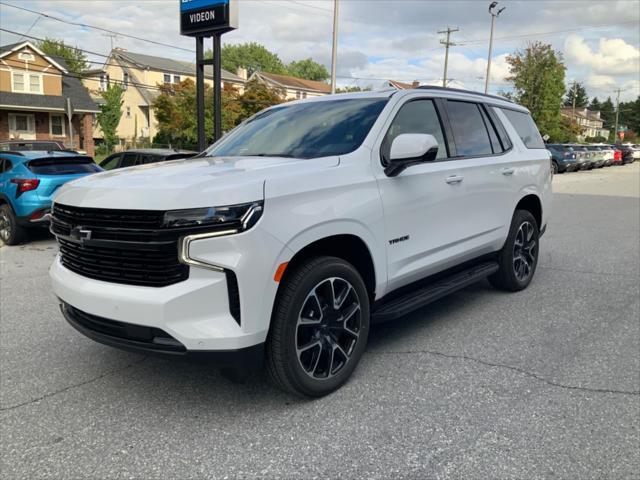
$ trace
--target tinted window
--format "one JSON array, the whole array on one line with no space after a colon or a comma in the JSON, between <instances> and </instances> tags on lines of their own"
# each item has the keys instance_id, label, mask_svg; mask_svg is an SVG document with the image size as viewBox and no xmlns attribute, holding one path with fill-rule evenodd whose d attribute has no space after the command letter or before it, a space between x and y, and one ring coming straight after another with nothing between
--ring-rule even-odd
<instances>
[{"instance_id":1,"label":"tinted window","mask_svg":"<svg viewBox=\"0 0 640 480\"><path fill-rule=\"evenodd\" d=\"M139 157L138 162L137 160L136 165L153 163L163 161L164 157L158 155L146 154L141 154Z\"/></svg>"},{"instance_id":2,"label":"tinted window","mask_svg":"<svg viewBox=\"0 0 640 480\"><path fill-rule=\"evenodd\" d=\"M121 154L116 154L103 160L100 166L104 169L106 170L110 170L118 167L119 165L120 160L122 156Z\"/></svg>"},{"instance_id":3,"label":"tinted window","mask_svg":"<svg viewBox=\"0 0 640 480\"><path fill-rule=\"evenodd\" d=\"M493 151L493 153L502 153L503 149L502 145L501 145L497 135L493 124L488 117L482 106L478 106L489 135L490 140Z\"/></svg>"},{"instance_id":4,"label":"tinted window","mask_svg":"<svg viewBox=\"0 0 640 480\"><path fill-rule=\"evenodd\" d=\"M545 145L534 121L528 113L519 112L507 109L501 109L513 126L527 148L532 149L544 149Z\"/></svg>"},{"instance_id":5,"label":"tinted window","mask_svg":"<svg viewBox=\"0 0 640 480\"><path fill-rule=\"evenodd\" d=\"M5 169L4 171L4 159L0 158L0 174L4 173Z\"/></svg>"},{"instance_id":6,"label":"tinted window","mask_svg":"<svg viewBox=\"0 0 640 480\"><path fill-rule=\"evenodd\" d=\"M61 158L53 157L51 158L38 159L28 162L28 168L34 173L44 175L65 175L70 174L93 173L102 170L88 157L77 157Z\"/></svg>"},{"instance_id":7,"label":"tinted window","mask_svg":"<svg viewBox=\"0 0 640 480\"><path fill-rule=\"evenodd\" d=\"M455 141L457 156L491 155L493 152L488 132L478 105L474 103L448 100L447 103L447 110Z\"/></svg>"},{"instance_id":8,"label":"tinted window","mask_svg":"<svg viewBox=\"0 0 640 480\"><path fill-rule=\"evenodd\" d=\"M415 100L405 103L401 108L394 119L385 137L382 148L382 157L388 161L392 142L398 135L410 133L429 134L434 136L438 143L438 149L437 158L446 158L448 155L439 117L433 101L424 99L426 100Z\"/></svg>"},{"instance_id":9,"label":"tinted window","mask_svg":"<svg viewBox=\"0 0 640 480\"><path fill-rule=\"evenodd\" d=\"M366 98L307 102L291 105L279 106L260 113L238 127L216 144L208 149L205 154L209 156L239 156L246 155L309 158L346 154L358 148L364 140L387 102L386 98Z\"/></svg>"},{"instance_id":10,"label":"tinted window","mask_svg":"<svg viewBox=\"0 0 640 480\"><path fill-rule=\"evenodd\" d=\"M124 153L123 156L122 161L120 167L129 167L135 165L136 159L137 161L138 154L134 153Z\"/></svg>"},{"instance_id":11,"label":"tinted window","mask_svg":"<svg viewBox=\"0 0 640 480\"><path fill-rule=\"evenodd\" d=\"M7 159L0 159L0 173L3 173L8 171L12 169L13 166L11 161Z\"/></svg>"}]
</instances>

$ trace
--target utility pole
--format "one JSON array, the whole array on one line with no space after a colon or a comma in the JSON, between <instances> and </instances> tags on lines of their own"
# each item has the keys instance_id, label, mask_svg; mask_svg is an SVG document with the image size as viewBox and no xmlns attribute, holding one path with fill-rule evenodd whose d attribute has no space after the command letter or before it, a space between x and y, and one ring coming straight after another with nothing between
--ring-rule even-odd
<instances>
[{"instance_id":1,"label":"utility pole","mask_svg":"<svg viewBox=\"0 0 640 480\"><path fill-rule=\"evenodd\" d=\"M619 104L620 94L623 90L619 88L618 89L614 91L617 93L616 100L616 113L615 120L614 139L617 144L618 136L619 114Z\"/></svg>"},{"instance_id":2,"label":"utility pole","mask_svg":"<svg viewBox=\"0 0 640 480\"><path fill-rule=\"evenodd\" d=\"M577 83L575 80L573 83L573 90L572 109L572 123L575 123L575 115L576 101L577 87Z\"/></svg>"},{"instance_id":3,"label":"utility pole","mask_svg":"<svg viewBox=\"0 0 640 480\"><path fill-rule=\"evenodd\" d=\"M337 53L338 31L339 0L334 0L333 32L332 58L331 69L331 94L335 94L336 86L336 71Z\"/></svg>"},{"instance_id":4,"label":"utility pole","mask_svg":"<svg viewBox=\"0 0 640 480\"><path fill-rule=\"evenodd\" d=\"M455 46L456 44L450 41L450 37L451 33L459 31L459 28L452 29L449 27L444 31L438 31L439 34L446 34L446 40L440 40L441 44L445 45L445 58L443 80L443 87L447 87L447 76L448 64L449 46Z\"/></svg>"},{"instance_id":5,"label":"utility pole","mask_svg":"<svg viewBox=\"0 0 640 480\"><path fill-rule=\"evenodd\" d=\"M113 33L106 33L101 35L110 38L110 41L111 51L113 50L113 46L114 40L120 37L120 35Z\"/></svg>"},{"instance_id":6,"label":"utility pole","mask_svg":"<svg viewBox=\"0 0 640 480\"><path fill-rule=\"evenodd\" d=\"M490 79L490 75L492 55L492 51L494 30L494 26L495 20L506 8L506 7L501 8L496 12L493 11L499 3L495 1L490 4L489 8L489 12L491 16L491 29L489 46L488 59L487 70L485 82L485 94L489 93L488 92Z\"/></svg>"}]
</instances>

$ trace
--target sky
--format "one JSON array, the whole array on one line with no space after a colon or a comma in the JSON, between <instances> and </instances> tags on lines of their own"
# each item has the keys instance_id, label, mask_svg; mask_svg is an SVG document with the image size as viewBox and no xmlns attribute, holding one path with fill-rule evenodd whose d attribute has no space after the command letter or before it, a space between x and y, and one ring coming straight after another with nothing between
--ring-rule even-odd
<instances>
[{"instance_id":1,"label":"sky","mask_svg":"<svg viewBox=\"0 0 640 480\"><path fill-rule=\"evenodd\" d=\"M486 71L491 17L488 12L489 0L339 0L338 84L380 87L386 78L408 82L417 80L425 84L442 84L445 49L439 42L445 36L437 32L449 27L460 29L450 39L457 44L451 47L449 57L449 86L483 91ZM507 55L524 48L531 41L550 43L565 58L567 83L575 81L583 82L590 97L615 97L615 90L621 87L621 102L640 96L640 0L590 0L520 1L501 0L498 5L507 9L496 19L490 93L509 92ZM178 0L0 0L0 27L39 38L54 37L91 52L107 55L111 44L135 52L194 61L195 40L179 35ZM239 0L239 29L222 36L224 45L254 41L262 44L286 62L310 57L330 68L332 34L333 0ZM170 45L165 46L125 37L111 38L93 29L69 25L8 6L15 5L70 21L104 28ZM19 41L20 37L0 30L0 44ZM102 57L90 55L94 67L98 67Z\"/></svg>"}]
</instances>

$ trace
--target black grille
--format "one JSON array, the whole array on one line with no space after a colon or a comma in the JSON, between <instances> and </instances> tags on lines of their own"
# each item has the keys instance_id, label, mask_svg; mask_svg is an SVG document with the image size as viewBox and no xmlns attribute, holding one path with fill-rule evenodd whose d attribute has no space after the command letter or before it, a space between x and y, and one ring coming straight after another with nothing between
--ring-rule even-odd
<instances>
[{"instance_id":1,"label":"black grille","mask_svg":"<svg viewBox=\"0 0 640 480\"><path fill-rule=\"evenodd\" d=\"M54 204L51 229L58 239L62 264L68 269L86 277L109 282L143 286L160 287L167 286L187 279L189 275L189 267L178 261L178 244L180 237L194 232L188 230L163 228L162 224L164 211L156 211L83 208Z\"/></svg>"},{"instance_id":2,"label":"black grille","mask_svg":"<svg viewBox=\"0 0 640 480\"><path fill-rule=\"evenodd\" d=\"M157 328L131 324L104 318L81 311L63 302L61 306L64 315L72 325L87 334L91 332L96 340L105 341L110 344L119 344L124 347L142 347L149 350L169 352L186 352L184 345L166 332Z\"/></svg>"}]
</instances>

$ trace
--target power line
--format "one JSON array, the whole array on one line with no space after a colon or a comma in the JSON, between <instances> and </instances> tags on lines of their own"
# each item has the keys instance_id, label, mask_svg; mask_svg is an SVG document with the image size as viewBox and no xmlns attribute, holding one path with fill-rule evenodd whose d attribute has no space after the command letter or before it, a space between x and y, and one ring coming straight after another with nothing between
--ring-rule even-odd
<instances>
[{"instance_id":1,"label":"power line","mask_svg":"<svg viewBox=\"0 0 640 480\"><path fill-rule=\"evenodd\" d=\"M553 31L512 35L497 37L495 37L495 40L500 40L518 38L524 38L534 36L550 35L590 29L620 26L621 25L633 23L637 24L639 20L632 20L611 24L591 25L568 29ZM490 40L488 38L481 39L474 39L461 42L460 45L464 46L484 43Z\"/></svg>"},{"instance_id":2,"label":"power line","mask_svg":"<svg viewBox=\"0 0 640 480\"><path fill-rule=\"evenodd\" d=\"M102 31L111 34L129 38L165 47L173 48L179 50L191 52L193 51L190 49L156 41L107 29L104 28L78 22L74 22L39 12L23 7L3 2L0 2L0 4L8 7L38 15L45 18L64 23L70 25Z\"/></svg>"}]
</instances>

